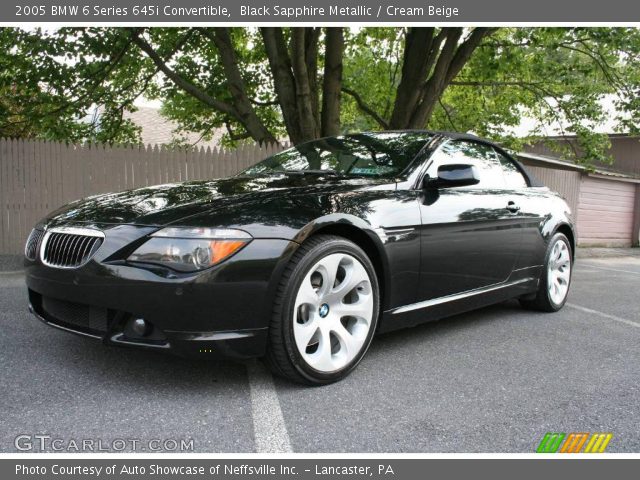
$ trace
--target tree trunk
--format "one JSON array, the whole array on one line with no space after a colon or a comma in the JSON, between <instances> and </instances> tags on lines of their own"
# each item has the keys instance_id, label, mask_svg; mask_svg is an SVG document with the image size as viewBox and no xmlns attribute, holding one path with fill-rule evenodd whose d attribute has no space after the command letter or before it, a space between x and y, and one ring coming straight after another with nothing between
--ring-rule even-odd
<instances>
[{"instance_id":1,"label":"tree trunk","mask_svg":"<svg viewBox=\"0 0 640 480\"><path fill-rule=\"evenodd\" d=\"M406 128L424 128L427 120L430 117L438 99L445 88L445 78L456 49L459 40L462 34L462 28L453 28L447 30L446 37L431 76L426 82L423 88L419 90L419 95L420 101L416 103Z\"/></svg>"},{"instance_id":2,"label":"tree trunk","mask_svg":"<svg viewBox=\"0 0 640 480\"><path fill-rule=\"evenodd\" d=\"M309 79L311 102L316 131L320 134L320 126L321 122L319 93L318 80L318 43L322 29L319 27L314 28L305 28L305 62L307 70L307 75Z\"/></svg>"},{"instance_id":3,"label":"tree trunk","mask_svg":"<svg viewBox=\"0 0 640 480\"><path fill-rule=\"evenodd\" d=\"M274 86L282 112L285 125L291 141L295 144L318 138L320 134L320 120L319 95L317 82L318 44L321 28L290 28L290 54L287 48L282 28L262 27L261 32L274 82Z\"/></svg>"},{"instance_id":4,"label":"tree trunk","mask_svg":"<svg viewBox=\"0 0 640 480\"><path fill-rule=\"evenodd\" d=\"M296 86L291 63L283 33L282 28L278 27L262 27L261 32L273 79L274 87L282 113L286 130L292 143L296 144L301 142L303 138L301 127L298 117Z\"/></svg>"},{"instance_id":5,"label":"tree trunk","mask_svg":"<svg viewBox=\"0 0 640 480\"><path fill-rule=\"evenodd\" d=\"M313 101L314 97L309 79L309 74L307 66L307 61L305 37L307 32L304 28L291 28L291 37L292 66L296 89L296 95L298 115L298 119L300 124L302 141L312 140L319 137L319 130L314 113Z\"/></svg>"},{"instance_id":6,"label":"tree trunk","mask_svg":"<svg viewBox=\"0 0 640 480\"><path fill-rule=\"evenodd\" d=\"M401 81L397 89L392 115L389 124L391 128L402 128L409 123L413 109L419 99L420 87L429 72L425 71L427 60L432 54L432 48L438 49L439 45L433 45L434 41L433 36L435 28L411 28L406 32L403 57Z\"/></svg>"},{"instance_id":7,"label":"tree trunk","mask_svg":"<svg viewBox=\"0 0 640 480\"><path fill-rule=\"evenodd\" d=\"M424 87L421 101L415 110L408 128L423 128L431 116L436 105L445 90L462 69L484 38L494 32L496 28L475 28L466 40L458 46L460 35L455 34L448 36L438 61L444 58L441 72L437 63L433 75ZM451 48L448 47L451 42Z\"/></svg>"},{"instance_id":8,"label":"tree trunk","mask_svg":"<svg viewBox=\"0 0 640 480\"><path fill-rule=\"evenodd\" d=\"M338 135L340 132L340 108L342 81L342 74L343 66L342 61L344 49L343 27L332 27L326 29L326 38L324 68L322 103L321 136L327 136Z\"/></svg>"},{"instance_id":9,"label":"tree trunk","mask_svg":"<svg viewBox=\"0 0 640 480\"><path fill-rule=\"evenodd\" d=\"M406 34L402 68L402 78L397 91L394 107L389 125L390 129L424 128L445 89L465 65L482 40L496 30L489 28L475 28L461 44L460 41L465 29L458 27L440 28L439 33L434 37L435 30L431 28L410 28Z\"/></svg>"}]
</instances>

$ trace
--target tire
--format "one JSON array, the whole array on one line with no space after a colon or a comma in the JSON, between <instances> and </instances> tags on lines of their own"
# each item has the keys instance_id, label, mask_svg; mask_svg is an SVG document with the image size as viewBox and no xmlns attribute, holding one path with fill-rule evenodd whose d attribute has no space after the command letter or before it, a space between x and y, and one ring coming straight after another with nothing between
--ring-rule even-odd
<instances>
[{"instance_id":1,"label":"tire","mask_svg":"<svg viewBox=\"0 0 640 480\"><path fill-rule=\"evenodd\" d=\"M336 382L347 376L358 364L364 356L376 330L379 314L379 284L373 265L363 250L345 238L329 235L318 235L310 238L299 247L284 272L276 293L273 314L269 330L269 341L265 359L268 366L277 374L295 382L310 385L321 385Z\"/></svg>"},{"instance_id":2,"label":"tire","mask_svg":"<svg viewBox=\"0 0 640 480\"><path fill-rule=\"evenodd\" d=\"M547 312L555 312L561 309L564 305L567 299L570 287L573 267L573 257L570 243L567 237L561 233L556 233L552 237L548 245L545 257L544 269L540 279L538 290L533 299L524 298L520 299L521 305L526 308Z\"/></svg>"}]
</instances>

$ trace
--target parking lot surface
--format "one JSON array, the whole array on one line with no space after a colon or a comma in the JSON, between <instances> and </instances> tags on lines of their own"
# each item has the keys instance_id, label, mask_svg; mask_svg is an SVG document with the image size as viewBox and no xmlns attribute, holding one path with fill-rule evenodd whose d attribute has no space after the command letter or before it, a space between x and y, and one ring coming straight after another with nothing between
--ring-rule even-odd
<instances>
[{"instance_id":1,"label":"parking lot surface","mask_svg":"<svg viewBox=\"0 0 640 480\"><path fill-rule=\"evenodd\" d=\"M178 440L192 440L193 452L533 452L546 432L612 432L609 452L640 452L640 256L578 259L568 303L560 313L548 314L525 311L514 301L376 338L367 356L353 374L340 383L318 388L301 387L273 377L257 362L239 363L182 359L153 352L104 347L100 343L46 327L29 315L22 273L0 271L0 451L16 452L15 437L42 435L65 440L57 445L71 452L69 441L100 440L103 449L123 446L113 440L124 439L129 452L135 439L137 451L149 452L150 444L169 451Z\"/></svg>"}]
</instances>

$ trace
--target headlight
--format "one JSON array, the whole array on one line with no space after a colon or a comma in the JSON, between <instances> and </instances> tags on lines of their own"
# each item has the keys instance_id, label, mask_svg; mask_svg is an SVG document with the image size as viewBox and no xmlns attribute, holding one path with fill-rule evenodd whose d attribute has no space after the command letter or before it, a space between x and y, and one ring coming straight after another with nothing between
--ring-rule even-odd
<instances>
[{"instance_id":1,"label":"headlight","mask_svg":"<svg viewBox=\"0 0 640 480\"><path fill-rule=\"evenodd\" d=\"M183 272L193 272L208 268L224 260L234 254L251 241L252 237L244 231L232 229L193 228L177 228L169 227L152 234L150 239L129 256L128 261L162 265Z\"/></svg>"}]
</instances>

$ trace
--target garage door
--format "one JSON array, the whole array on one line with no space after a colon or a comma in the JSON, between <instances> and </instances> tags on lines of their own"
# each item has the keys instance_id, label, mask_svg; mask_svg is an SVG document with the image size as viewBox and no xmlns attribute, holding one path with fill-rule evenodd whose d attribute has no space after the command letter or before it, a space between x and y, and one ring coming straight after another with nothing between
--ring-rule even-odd
<instances>
[{"instance_id":1,"label":"garage door","mask_svg":"<svg viewBox=\"0 0 640 480\"><path fill-rule=\"evenodd\" d=\"M635 198L635 184L626 182L608 180L589 177L583 177L580 190L577 221L578 239L579 245L590 246L630 246L632 242L633 217Z\"/></svg>"}]
</instances>

